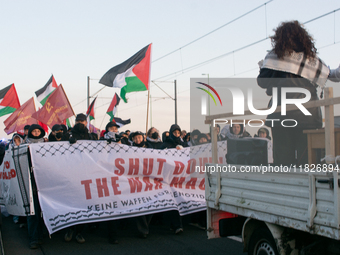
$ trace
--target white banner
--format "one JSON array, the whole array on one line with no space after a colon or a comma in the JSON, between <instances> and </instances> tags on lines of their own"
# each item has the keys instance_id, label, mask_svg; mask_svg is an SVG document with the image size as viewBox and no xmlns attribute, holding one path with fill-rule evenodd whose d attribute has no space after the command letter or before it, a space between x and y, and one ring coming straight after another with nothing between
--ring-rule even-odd
<instances>
[{"instance_id":1,"label":"white banner","mask_svg":"<svg viewBox=\"0 0 340 255\"><path fill-rule=\"evenodd\" d=\"M30 212L30 201L32 198L30 193L30 189L29 170L27 158L27 146L13 147L10 145L9 149L6 151L3 162L0 168L2 172L0 172L0 204L5 205L7 210L9 214L13 215L22 216L27 216ZM21 161L21 164L18 163ZM34 214L34 210L32 213Z\"/></svg>"},{"instance_id":2,"label":"white banner","mask_svg":"<svg viewBox=\"0 0 340 255\"><path fill-rule=\"evenodd\" d=\"M211 145L207 144L179 150L174 149L166 150L157 150L133 147L113 143L109 144L105 141L78 141L72 145L66 142L31 144L30 149L34 174L38 189L38 195L45 223L50 234L67 227L81 223L123 218L155 213L170 210L178 210L183 215L199 211L205 209L205 194L204 173L195 172L195 165L202 166L212 160L206 156L211 154ZM225 163L226 141L219 143L219 163Z\"/></svg>"}]
</instances>

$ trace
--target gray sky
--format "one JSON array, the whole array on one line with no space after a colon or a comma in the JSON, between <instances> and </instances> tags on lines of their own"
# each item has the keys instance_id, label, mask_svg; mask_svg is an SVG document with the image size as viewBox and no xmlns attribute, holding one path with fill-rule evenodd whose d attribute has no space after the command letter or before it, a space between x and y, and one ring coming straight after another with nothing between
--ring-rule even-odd
<instances>
[{"instance_id":1,"label":"gray sky","mask_svg":"<svg viewBox=\"0 0 340 255\"><path fill-rule=\"evenodd\" d=\"M71 0L47 1L8 1L0 0L1 13L0 18L0 89L15 83L21 105L33 96L35 91L41 88L53 73L58 84L63 85L76 114L87 110L86 98L87 76L91 77L91 94L102 88L97 79L112 67L124 61L149 43L153 43L152 58L154 60L180 48L190 42L265 3L267 1L252 0L242 1L220 0L204 1L200 0L146 1ZM240 51L235 50L267 37L280 22L295 19L304 22L340 8L340 0L317 0L275 0L246 16L222 28L200 40L156 62L151 64L151 79L173 97L173 80L177 79L178 93L178 123L184 129L190 129L190 90L190 78L201 78L207 82L207 73L210 78L229 77L256 77L258 73L257 62L262 59L271 47L269 39ZM336 68L340 62L340 10L335 13L306 24L306 28L314 36L320 57L332 68ZM167 130L174 121L174 101L151 82L151 96L152 125L162 131ZM118 116L124 119L131 118L132 123L122 129L140 130L145 131L147 92L128 93L129 102L119 104ZM104 128L109 119L106 111L115 92L119 93L119 89L106 88L99 93L95 110L96 119L92 123L97 127ZM187 68L227 53L232 53L215 61L186 72ZM3 122L9 115L0 118L0 136L5 137Z\"/></svg>"}]
</instances>

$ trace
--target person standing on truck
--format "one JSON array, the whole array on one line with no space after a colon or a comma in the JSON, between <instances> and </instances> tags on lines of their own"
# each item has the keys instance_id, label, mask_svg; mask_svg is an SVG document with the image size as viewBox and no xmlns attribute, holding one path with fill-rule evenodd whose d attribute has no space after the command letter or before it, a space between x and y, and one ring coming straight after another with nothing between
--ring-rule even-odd
<instances>
[{"instance_id":1,"label":"person standing on truck","mask_svg":"<svg viewBox=\"0 0 340 255\"><path fill-rule=\"evenodd\" d=\"M273 88L277 88L277 99L278 105L281 105L281 88L285 87L302 88L307 89L311 95L311 100L318 100L317 88L324 89L327 78L336 82L340 82L340 67L334 70L330 70L321 59L317 57L317 50L314 44L314 39L298 21L292 21L288 22L283 22L274 30L275 34L271 38L273 49L266 56L264 60L259 62L260 69L260 73L257 78L257 82L260 87L266 89L266 94L273 97ZM267 117L266 125L272 128L274 165L307 164L307 135L302 133L304 129L317 129L322 127L322 117L320 107L306 109L311 113L310 117L299 110L289 111L283 117L280 112L270 114ZM305 98L305 93L287 93L286 98ZM282 127L280 122L284 119L296 120L294 121L285 121L285 125L294 127ZM269 121L267 119L275 119L280 121ZM272 98L269 103L269 108L272 104ZM297 122L296 126L293 125Z\"/></svg>"}]
</instances>

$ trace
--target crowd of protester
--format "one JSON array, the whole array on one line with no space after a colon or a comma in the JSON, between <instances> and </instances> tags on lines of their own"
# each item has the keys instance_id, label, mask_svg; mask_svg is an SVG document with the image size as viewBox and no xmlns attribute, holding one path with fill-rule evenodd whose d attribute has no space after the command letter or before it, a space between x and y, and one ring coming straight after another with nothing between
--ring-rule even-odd
<instances>
[{"instance_id":1,"label":"crowd of protester","mask_svg":"<svg viewBox=\"0 0 340 255\"><path fill-rule=\"evenodd\" d=\"M313 100L318 100L317 91L318 86L323 90L327 78L334 82L340 82L340 66L336 69L327 68L321 60L316 55L317 51L313 39L298 21L282 22L279 27L274 30L275 34L271 39L273 48L263 60L259 62L260 72L257 82L260 87L266 89L267 96L273 96L273 88L290 87L304 88L310 91ZM101 133L91 133L87 128L87 116L79 113L76 117L76 124L70 130L63 125L54 125L50 134L45 138L45 131L41 126L37 125L26 126L24 134L14 134L10 144L17 146L24 143L28 144L46 142L67 141L72 144L80 140L105 140L109 143L117 143L139 147L157 149L175 149L180 150L186 147L200 145L211 141L210 133L203 133L196 129L188 133L176 124L172 125L169 130L161 133L154 127L150 128L145 135L142 131L131 132L127 130L119 133L119 126L114 122L109 122ZM304 115L298 111L291 111L284 117L290 119L299 119L299 126L292 128L285 128L274 126L271 130L273 138L274 164L294 164L297 158L306 158L305 152L308 139L302 130L322 127L322 117L320 107L309 109L313 112L312 116ZM41 211L38 200L36 185L32 177L32 188L34 200L35 215L27 217L27 224L30 248L35 250L42 242L42 234L43 222L40 216ZM242 124L225 125L222 129L217 124L217 141L252 137ZM162 222L162 215L166 215L171 221L171 227L176 235L183 232L183 225L178 211L170 211L163 214L153 215L157 222ZM85 243L83 235L84 225L79 225L68 228L64 237L65 241L71 241L74 236L78 243ZM135 217L135 222L141 237L146 238L149 232L149 226L152 215ZM117 245L117 220L107 223L109 231L109 242ZM205 228L205 212L192 214L192 224L201 228ZM262 126L256 133L255 138L271 140L269 130ZM0 161L4 155L6 146L0 142ZM279 119L283 118L278 112L270 115L268 119ZM302 93L294 93L291 98L301 98ZM22 222L19 217L14 217L15 222ZM282 78L276 80L262 78ZM269 106L273 103L271 99Z\"/></svg>"},{"instance_id":2,"label":"crowd of protester","mask_svg":"<svg viewBox=\"0 0 340 255\"><path fill-rule=\"evenodd\" d=\"M0 152L3 156L5 150L9 145L16 146L23 144L50 142L67 141L72 144L76 143L79 140L105 140L109 143L116 143L143 148L162 149L175 149L180 150L186 147L203 144L211 142L210 133L205 133L201 132L197 129L193 130L191 133L181 129L179 125L173 124L168 131L161 133L154 127L150 128L146 134L140 131L131 132L128 129L123 132L119 131L120 126L113 121L108 123L103 131L95 133L91 133L87 127L87 116L81 113L76 116L75 124L71 129L62 124L57 124L52 127L51 132L47 135L45 131L41 126L36 124L25 126L23 134L15 133L9 143ZM13 222L20 223L20 227L27 226L28 232L29 246L32 250L38 248L42 243L42 237L44 225L41 215L41 211L39 203L36 184L32 177L32 186L35 214L26 217L21 217L13 216ZM140 237L146 238L149 233L149 225L151 220L159 224L163 222L162 218L165 217L171 222L171 228L175 234L179 234L183 232L183 227L181 217L176 209L165 213L135 217L134 221ZM221 131L219 125L217 125L217 137L218 141L237 138L251 137L243 125L235 124L232 126L225 126ZM85 224L81 224L67 228L64 238L67 243L74 238L79 243L84 243L85 239L83 235ZM113 244L118 244L118 234L119 220L108 221L109 242ZM201 229L205 229L206 216L205 212L193 213L191 219L191 224ZM265 128L260 128L254 137L266 138L270 139L269 130Z\"/></svg>"}]
</instances>

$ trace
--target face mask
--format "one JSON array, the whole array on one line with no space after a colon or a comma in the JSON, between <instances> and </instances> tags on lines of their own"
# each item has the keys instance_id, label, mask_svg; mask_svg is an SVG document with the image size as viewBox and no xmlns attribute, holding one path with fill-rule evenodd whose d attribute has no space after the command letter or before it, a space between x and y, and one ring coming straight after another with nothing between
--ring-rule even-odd
<instances>
[{"instance_id":1,"label":"face mask","mask_svg":"<svg viewBox=\"0 0 340 255\"><path fill-rule=\"evenodd\" d=\"M56 138L60 139L61 137L62 139L63 133L62 132L58 132L57 134L56 132Z\"/></svg>"},{"instance_id":2,"label":"face mask","mask_svg":"<svg viewBox=\"0 0 340 255\"><path fill-rule=\"evenodd\" d=\"M157 139L159 135L157 134L159 133L156 132L152 133L151 137L154 139Z\"/></svg>"},{"instance_id":3,"label":"face mask","mask_svg":"<svg viewBox=\"0 0 340 255\"><path fill-rule=\"evenodd\" d=\"M117 133L115 132L107 132L106 135L110 138L116 139L115 138Z\"/></svg>"},{"instance_id":4,"label":"face mask","mask_svg":"<svg viewBox=\"0 0 340 255\"><path fill-rule=\"evenodd\" d=\"M78 130L78 132L85 132L86 128L87 129L85 125L81 123L77 123L77 125L76 123L73 129L76 130Z\"/></svg>"}]
</instances>

